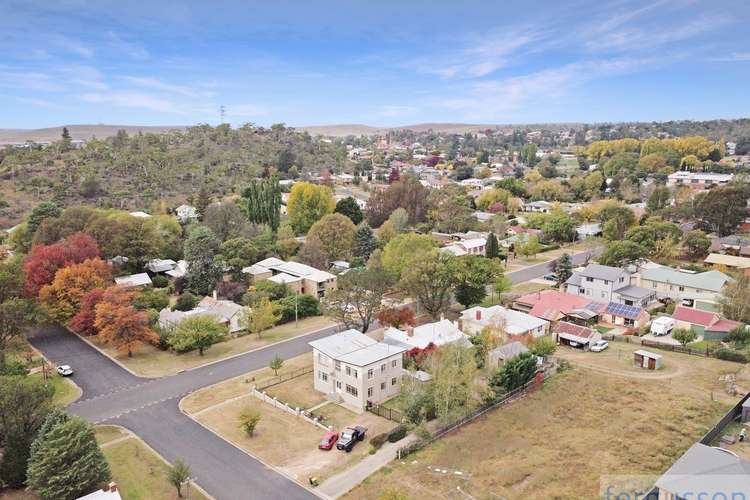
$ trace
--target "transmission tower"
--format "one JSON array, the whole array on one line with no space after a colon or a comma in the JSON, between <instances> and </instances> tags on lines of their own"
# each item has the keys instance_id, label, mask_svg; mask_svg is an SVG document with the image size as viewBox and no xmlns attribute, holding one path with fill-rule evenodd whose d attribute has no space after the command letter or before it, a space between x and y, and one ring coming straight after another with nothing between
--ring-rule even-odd
<instances>
[{"instance_id":1,"label":"transmission tower","mask_svg":"<svg viewBox=\"0 0 750 500\"><path fill-rule=\"evenodd\" d=\"M225 123L225 114L226 110L224 105L221 105L220 108L220 122L221 124Z\"/></svg>"}]
</instances>

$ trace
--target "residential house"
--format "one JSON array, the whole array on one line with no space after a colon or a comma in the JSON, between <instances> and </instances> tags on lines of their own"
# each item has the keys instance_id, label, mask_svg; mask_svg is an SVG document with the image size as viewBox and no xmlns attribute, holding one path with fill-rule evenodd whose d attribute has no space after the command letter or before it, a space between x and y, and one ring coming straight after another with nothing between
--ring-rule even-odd
<instances>
[{"instance_id":1,"label":"residential house","mask_svg":"<svg viewBox=\"0 0 750 500\"><path fill-rule=\"evenodd\" d=\"M121 496L118 490L117 482L110 482L109 484L98 490L83 496L76 499L78 500L121 500Z\"/></svg>"},{"instance_id":2,"label":"residential house","mask_svg":"<svg viewBox=\"0 0 750 500\"><path fill-rule=\"evenodd\" d=\"M496 367L508 360L525 352L529 352L528 348L522 343L518 341L513 341L489 351L488 356L489 366Z\"/></svg>"},{"instance_id":3,"label":"residential house","mask_svg":"<svg viewBox=\"0 0 750 500\"><path fill-rule=\"evenodd\" d=\"M242 273L251 275L253 284L268 279L277 283L282 283L287 285L293 293L301 293L321 298L336 288L336 276L332 274L298 262L286 262L274 257L270 257L242 269Z\"/></svg>"},{"instance_id":4,"label":"residential house","mask_svg":"<svg viewBox=\"0 0 750 500\"><path fill-rule=\"evenodd\" d=\"M476 220L481 223L486 223L490 222L492 218L495 214L494 214L490 212L480 211L476 211L472 214Z\"/></svg>"},{"instance_id":5,"label":"residential house","mask_svg":"<svg viewBox=\"0 0 750 500\"><path fill-rule=\"evenodd\" d=\"M664 266L651 266L641 269L631 276L631 283L647 289L654 290L658 299L670 299L683 305L700 309L714 311L719 309L718 301L725 286L732 279L722 272L715 270L699 273L692 271Z\"/></svg>"},{"instance_id":6,"label":"residential house","mask_svg":"<svg viewBox=\"0 0 750 500\"><path fill-rule=\"evenodd\" d=\"M539 292L528 294L517 298L513 303L512 307L517 310L551 322L562 320L565 316L578 309L584 308L592 301L584 297L561 292L554 290L545 290Z\"/></svg>"},{"instance_id":7,"label":"residential house","mask_svg":"<svg viewBox=\"0 0 750 500\"><path fill-rule=\"evenodd\" d=\"M708 252L717 253L735 255L743 257L750 257L750 237L734 235L730 235L722 238L718 238L713 240Z\"/></svg>"},{"instance_id":8,"label":"residential house","mask_svg":"<svg viewBox=\"0 0 750 500\"><path fill-rule=\"evenodd\" d=\"M650 320L650 316L646 310L642 307L638 306L627 305L620 303L611 302L607 304L596 302L592 302L584 308L596 313L599 317L602 323L630 328L638 329L646 325Z\"/></svg>"},{"instance_id":9,"label":"residential house","mask_svg":"<svg viewBox=\"0 0 750 500\"><path fill-rule=\"evenodd\" d=\"M146 264L145 267L147 270L154 274L165 273L172 270L178 264L174 260L168 259L153 259Z\"/></svg>"},{"instance_id":10,"label":"residential house","mask_svg":"<svg viewBox=\"0 0 750 500\"><path fill-rule=\"evenodd\" d=\"M702 172L680 171L668 175L667 186L686 185L692 188L704 189L712 185L727 185L733 178L735 174L729 174Z\"/></svg>"},{"instance_id":11,"label":"residential house","mask_svg":"<svg viewBox=\"0 0 750 500\"><path fill-rule=\"evenodd\" d=\"M478 334L486 327L499 333L507 335L511 338L530 340L547 334L549 330L549 322L522 312L496 305L489 307L475 306L461 312L460 325L463 332L472 335Z\"/></svg>"},{"instance_id":12,"label":"residential house","mask_svg":"<svg viewBox=\"0 0 750 500\"><path fill-rule=\"evenodd\" d=\"M731 255L720 254L716 253L711 253L704 261L705 264L724 266L729 268L742 269L750 269L750 258Z\"/></svg>"},{"instance_id":13,"label":"residential house","mask_svg":"<svg viewBox=\"0 0 750 500\"><path fill-rule=\"evenodd\" d=\"M579 239L584 239L592 237L600 236L602 233L602 225L599 223L590 223L588 224L582 224L576 227L576 232Z\"/></svg>"},{"instance_id":14,"label":"residential house","mask_svg":"<svg viewBox=\"0 0 750 500\"><path fill-rule=\"evenodd\" d=\"M400 382L403 370L403 354L407 349L406 347L379 342L355 330L351 329L308 343L313 348L314 376L314 388L333 400L361 413L369 403L376 404L396 396L400 390Z\"/></svg>"},{"instance_id":15,"label":"residential house","mask_svg":"<svg viewBox=\"0 0 750 500\"><path fill-rule=\"evenodd\" d=\"M586 268L575 270L565 284L567 293L583 296L593 301L645 307L656 299L656 294L654 290L631 285L630 272L624 269L596 264L589 264Z\"/></svg>"},{"instance_id":16,"label":"residential house","mask_svg":"<svg viewBox=\"0 0 750 500\"><path fill-rule=\"evenodd\" d=\"M449 252L456 256L471 255L485 255L487 239L484 237L479 238L474 238L461 240L442 248L443 251Z\"/></svg>"},{"instance_id":17,"label":"residential house","mask_svg":"<svg viewBox=\"0 0 750 500\"><path fill-rule=\"evenodd\" d=\"M552 326L552 332L556 341L561 344L576 347L580 347L587 351L592 344L602 339L601 335L597 330L587 327L563 321L561 321Z\"/></svg>"},{"instance_id":18,"label":"residential house","mask_svg":"<svg viewBox=\"0 0 750 500\"><path fill-rule=\"evenodd\" d=\"M158 324L164 329L170 329L175 327L186 318L192 316L205 315L213 317L220 323L226 325L230 334L235 334L245 329L243 325L244 307L228 300L221 300L214 297L204 297L193 310L186 311L172 310L169 308L162 309L159 313Z\"/></svg>"},{"instance_id":19,"label":"residential house","mask_svg":"<svg viewBox=\"0 0 750 500\"><path fill-rule=\"evenodd\" d=\"M188 263L184 260L179 260L176 264L172 269L165 272L166 275L172 278L177 278L184 277L187 273Z\"/></svg>"},{"instance_id":20,"label":"residential house","mask_svg":"<svg viewBox=\"0 0 750 500\"><path fill-rule=\"evenodd\" d=\"M527 212L542 213L548 213L553 208L553 204L547 201L540 200L531 202L523 204L523 211Z\"/></svg>"},{"instance_id":21,"label":"residential house","mask_svg":"<svg viewBox=\"0 0 750 500\"><path fill-rule=\"evenodd\" d=\"M411 349L415 348L424 349L431 344L438 348L453 343L468 344L468 337L459 329L458 324L446 319L442 319L439 321L414 327L407 327L403 330L398 329L391 327L386 328L384 332L384 342L394 345L401 346Z\"/></svg>"},{"instance_id":22,"label":"residential house","mask_svg":"<svg viewBox=\"0 0 750 500\"><path fill-rule=\"evenodd\" d=\"M676 328L685 328L693 330L698 336L702 336L704 340L724 340L729 332L742 325L742 323L736 321L725 319L716 312L704 311L681 306L676 306L672 315Z\"/></svg>"},{"instance_id":23,"label":"residential house","mask_svg":"<svg viewBox=\"0 0 750 500\"><path fill-rule=\"evenodd\" d=\"M175 215L179 222L184 224L198 219L199 215L197 209L190 205L184 204L179 206L175 210Z\"/></svg>"},{"instance_id":24,"label":"residential house","mask_svg":"<svg viewBox=\"0 0 750 500\"><path fill-rule=\"evenodd\" d=\"M686 499L690 497L701 498L744 498L750 490L750 461L739 457L733 452L718 447L714 447L695 442L655 483L660 500L673 500Z\"/></svg>"},{"instance_id":25,"label":"residential house","mask_svg":"<svg viewBox=\"0 0 750 500\"><path fill-rule=\"evenodd\" d=\"M127 287L133 287L148 286L152 285L151 279L147 273L138 273L133 275L122 276L114 278L115 283L120 286Z\"/></svg>"}]
</instances>

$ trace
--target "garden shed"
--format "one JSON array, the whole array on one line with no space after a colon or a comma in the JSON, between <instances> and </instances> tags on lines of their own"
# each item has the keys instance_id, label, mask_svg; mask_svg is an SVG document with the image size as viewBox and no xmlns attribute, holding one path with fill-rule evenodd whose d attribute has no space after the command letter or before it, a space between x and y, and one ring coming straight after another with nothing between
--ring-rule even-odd
<instances>
[{"instance_id":1,"label":"garden shed","mask_svg":"<svg viewBox=\"0 0 750 500\"><path fill-rule=\"evenodd\" d=\"M639 367L646 369L654 370L662 368L662 356L658 354L653 353L649 351L642 350L638 350L634 352L634 366Z\"/></svg>"}]
</instances>

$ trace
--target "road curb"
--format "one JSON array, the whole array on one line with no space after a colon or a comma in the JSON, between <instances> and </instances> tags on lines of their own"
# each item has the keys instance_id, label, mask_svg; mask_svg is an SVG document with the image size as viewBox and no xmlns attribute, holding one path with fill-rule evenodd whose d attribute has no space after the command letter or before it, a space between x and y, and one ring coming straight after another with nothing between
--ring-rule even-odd
<instances>
[{"instance_id":1,"label":"road curb","mask_svg":"<svg viewBox=\"0 0 750 500\"><path fill-rule=\"evenodd\" d=\"M134 432L122 425L118 424L101 424L98 426L104 426L117 427L123 430L127 433L129 438L133 438L137 440L158 457L163 462L171 468L172 464L144 440ZM215 498L202 488L199 484L192 480L189 483L203 494L203 495L212 500L216 500ZM104 445L100 445L101 449Z\"/></svg>"},{"instance_id":2,"label":"road curb","mask_svg":"<svg viewBox=\"0 0 750 500\"><path fill-rule=\"evenodd\" d=\"M236 443L226 438L212 429L206 426L189 414L182 410L182 409L178 403L178 408L181 413L201 427L203 429L211 433L223 441L229 444L241 452L255 460L267 468L284 477L295 484L319 498L326 500L335 500L320 492L310 488L306 485L277 467L270 464L244 449Z\"/></svg>"},{"instance_id":3,"label":"road curb","mask_svg":"<svg viewBox=\"0 0 750 500\"><path fill-rule=\"evenodd\" d=\"M138 378L156 379L164 377L149 377L140 375L136 373L121 362L111 356L105 351L83 336L73 331L66 328L67 331L76 336L104 356L132 375Z\"/></svg>"}]
</instances>

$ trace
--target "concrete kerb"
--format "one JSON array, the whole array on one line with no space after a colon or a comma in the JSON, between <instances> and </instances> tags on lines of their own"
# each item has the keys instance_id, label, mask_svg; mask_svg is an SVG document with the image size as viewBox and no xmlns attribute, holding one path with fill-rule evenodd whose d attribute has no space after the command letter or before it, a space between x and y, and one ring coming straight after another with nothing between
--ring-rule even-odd
<instances>
[{"instance_id":1,"label":"concrete kerb","mask_svg":"<svg viewBox=\"0 0 750 500\"><path fill-rule=\"evenodd\" d=\"M303 483L277 467L268 463L256 456L250 453L234 442L230 440L213 430L204 425L190 414L184 411L178 403L179 410L186 416L202 427L206 431L210 432L216 436L229 444L241 452L259 462L269 469L279 474L308 491L319 498L326 500L333 500L332 498L320 492L310 488Z\"/></svg>"},{"instance_id":2,"label":"concrete kerb","mask_svg":"<svg viewBox=\"0 0 750 500\"><path fill-rule=\"evenodd\" d=\"M135 433L129 429L119 424L104 424L101 426L117 427L126 433L128 438L132 438L137 440L169 467L173 465L168 461L166 459ZM212 500L216 499L202 488L199 484L192 480L189 482L193 487L200 491L203 495ZM118 439L105 444L101 446L102 448L109 444L114 444L115 441L120 442L126 440L119 437Z\"/></svg>"},{"instance_id":3,"label":"concrete kerb","mask_svg":"<svg viewBox=\"0 0 750 500\"><path fill-rule=\"evenodd\" d=\"M310 335L315 334L332 327L340 327L333 322L331 325L314 330L303 334L249 350L209 362L193 367L181 370L172 375L160 376L155 377L138 374L129 368L123 363L112 356L85 337L75 332L68 330L96 350L101 354L109 359L120 367L134 376L139 378L152 379L158 379L194 370L222 362L251 353L265 349Z\"/></svg>"}]
</instances>

